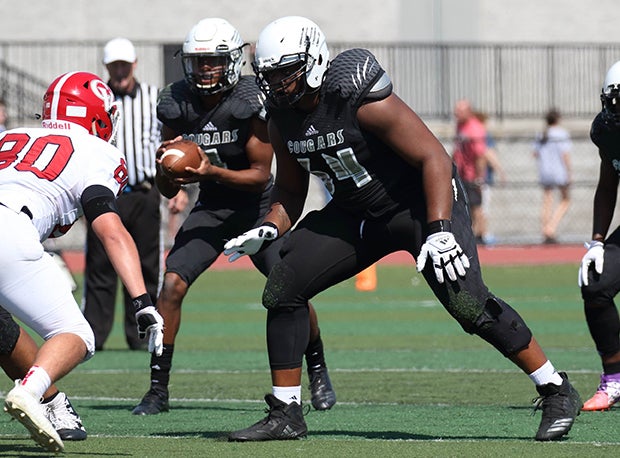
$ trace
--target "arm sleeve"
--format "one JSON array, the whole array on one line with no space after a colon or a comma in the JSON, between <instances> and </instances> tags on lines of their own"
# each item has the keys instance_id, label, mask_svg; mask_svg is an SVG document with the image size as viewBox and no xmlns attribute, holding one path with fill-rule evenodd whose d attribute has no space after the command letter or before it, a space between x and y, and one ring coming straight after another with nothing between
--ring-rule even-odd
<instances>
[{"instance_id":1,"label":"arm sleeve","mask_svg":"<svg viewBox=\"0 0 620 458\"><path fill-rule=\"evenodd\" d=\"M82 194L81 198L81 202L85 217L89 223L92 223L96 218L102 214L110 212L114 212L118 214L118 208L116 204L116 200L113 192L107 187L100 185L93 185L86 188Z\"/></svg>"}]
</instances>

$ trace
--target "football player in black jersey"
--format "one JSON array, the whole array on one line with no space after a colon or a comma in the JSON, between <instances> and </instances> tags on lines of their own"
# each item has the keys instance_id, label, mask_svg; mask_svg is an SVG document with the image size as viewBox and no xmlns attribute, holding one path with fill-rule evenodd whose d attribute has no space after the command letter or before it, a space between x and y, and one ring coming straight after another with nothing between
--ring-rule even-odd
<instances>
[{"instance_id":1,"label":"football player in black jersey","mask_svg":"<svg viewBox=\"0 0 620 458\"><path fill-rule=\"evenodd\" d=\"M620 60L608 69L601 92L602 110L595 118L591 127L591 140L599 148L600 164L599 178L594 198L593 211L592 238L586 245L588 249L582 260L578 278L583 300L586 320L597 350L601 358L603 371L598 389L594 395L584 403L583 410L608 410L620 399L620 320L614 299L620 290L620 228L616 228L610 235L609 231L617 201L618 187L620 180Z\"/></svg>"},{"instance_id":2,"label":"football player in black jersey","mask_svg":"<svg viewBox=\"0 0 620 458\"><path fill-rule=\"evenodd\" d=\"M288 232L299 219L308 188L309 173L320 176L334 197L322 210L311 212L301 220L284 244L282 260L271 269L261 301L268 310L267 339L274 391L286 388L300 392L302 356L308 337L308 311L305 303L317 294L350 277L390 253L406 249L417 261L417 267L443 306L467 332L482 337L529 375L540 395L536 407L542 407L542 420L536 435L536 440L555 440L568 433L581 407L581 400L564 373L557 372L518 313L505 302L490 292L483 281L463 186L445 149L420 119L392 90L390 79L369 50L349 49L330 61L323 32L312 21L299 17L285 17L271 23L259 35L254 63L257 81L267 98L269 136L276 154L278 172L272 192L271 208L260 226L229 241L224 248L231 262L243 255L258 253L264 241L271 241ZM241 441L290 439L306 435L307 430L298 399L285 401L267 393L268 417L247 428L230 434L229 440Z\"/></svg>"},{"instance_id":3,"label":"football player in black jersey","mask_svg":"<svg viewBox=\"0 0 620 458\"><path fill-rule=\"evenodd\" d=\"M158 310L165 318L163 355L151 357L151 387L132 412L137 415L152 415L168 410L168 386L175 339L180 325L182 301L193 282L214 263L223 250L225 241L257 225L269 208L269 194L273 181L271 170L273 150L269 142L264 115L264 98L251 76L241 76L244 43L238 32L228 21L218 18L206 18L192 27L183 44L182 59L185 78L164 88L160 94L157 107L158 117L163 124L164 143L158 151L159 157L171 142L181 137L196 142L203 150L201 166L188 178L169 180L158 169L156 181L163 196L174 198L182 184L199 182L199 197L194 207L178 232L167 259L163 286L157 301ZM315 312L311 305L311 336L305 350L313 406L318 410L330 409L337 402L325 362L322 342ZM283 241L278 241L251 259L254 264L266 277L279 258L279 251Z\"/></svg>"}]
</instances>

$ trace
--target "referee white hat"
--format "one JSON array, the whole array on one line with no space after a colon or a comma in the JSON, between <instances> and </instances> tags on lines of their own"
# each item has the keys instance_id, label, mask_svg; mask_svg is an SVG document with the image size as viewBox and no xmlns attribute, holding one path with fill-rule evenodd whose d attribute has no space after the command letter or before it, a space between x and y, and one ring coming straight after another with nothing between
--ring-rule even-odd
<instances>
[{"instance_id":1,"label":"referee white hat","mask_svg":"<svg viewBox=\"0 0 620 458\"><path fill-rule=\"evenodd\" d=\"M111 40L105 45L103 53L103 64L106 65L112 62L121 61L132 63L136 62L136 54L134 46L131 41L125 38L116 38Z\"/></svg>"}]
</instances>

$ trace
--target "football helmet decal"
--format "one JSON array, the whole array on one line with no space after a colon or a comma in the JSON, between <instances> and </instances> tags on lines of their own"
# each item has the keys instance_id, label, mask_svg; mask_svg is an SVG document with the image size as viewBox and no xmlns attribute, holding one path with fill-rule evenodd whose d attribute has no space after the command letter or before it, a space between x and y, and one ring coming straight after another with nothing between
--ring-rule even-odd
<instances>
[{"instance_id":1,"label":"football helmet decal","mask_svg":"<svg viewBox=\"0 0 620 458\"><path fill-rule=\"evenodd\" d=\"M243 49L245 45L238 31L226 20L219 18L206 18L195 24L185 38L181 54L185 78L192 88L202 94L209 95L231 89L239 80L244 62Z\"/></svg>"},{"instance_id":2,"label":"football helmet decal","mask_svg":"<svg viewBox=\"0 0 620 458\"><path fill-rule=\"evenodd\" d=\"M47 127L51 126L50 121L64 120L80 125L85 128L92 134L106 141L114 140L118 118L120 114L119 105L107 84L94 74L86 72L70 72L57 77L49 86L43 98L42 126Z\"/></svg>"},{"instance_id":3,"label":"football helmet decal","mask_svg":"<svg viewBox=\"0 0 620 458\"><path fill-rule=\"evenodd\" d=\"M277 105L284 103L291 105L298 101L304 94L318 90L322 83L329 64L329 53L324 34L314 22L306 18L297 16L288 16L276 20L269 24L260 34L257 42L253 67L260 88L271 101ZM300 81L294 91L287 90L295 81Z\"/></svg>"},{"instance_id":4,"label":"football helmet decal","mask_svg":"<svg viewBox=\"0 0 620 458\"><path fill-rule=\"evenodd\" d=\"M602 112L607 122L612 122L620 126L620 60L610 67L605 77L600 98L602 103Z\"/></svg>"}]
</instances>

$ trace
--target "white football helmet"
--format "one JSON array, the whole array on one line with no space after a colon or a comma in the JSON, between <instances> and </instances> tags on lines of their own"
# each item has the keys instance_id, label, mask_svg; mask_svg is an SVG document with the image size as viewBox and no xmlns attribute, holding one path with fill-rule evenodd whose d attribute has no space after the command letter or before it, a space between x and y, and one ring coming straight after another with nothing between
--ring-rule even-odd
<instances>
[{"instance_id":1,"label":"white football helmet","mask_svg":"<svg viewBox=\"0 0 620 458\"><path fill-rule=\"evenodd\" d=\"M305 93L317 91L320 87L329 64L329 52L324 35L316 23L306 18L297 16L289 16L275 20L263 29L257 40L253 67L260 88L273 103L280 104L284 102L291 105L298 101ZM304 82L294 94L287 94L285 89L297 80ZM279 71L270 77L269 72ZM272 77L277 74L279 79Z\"/></svg>"},{"instance_id":2,"label":"white football helmet","mask_svg":"<svg viewBox=\"0 0 620 458\"><path fill-rule=\"evenodd\" d=\"M613 119L616 123L620 123L620 60L611 66L606 74L601 93L602 110L607 116Z\"/></svg>"},{"instance_id":3,"label":"white football helmet","mask_svg":"<svg viewBox=\"0 0 620 458\"><path fill-rule=\"evenodd\" d=\"M245 45L238 31L225 19L217 18L206 18L194 25L187 35L184 42L181 55L185 77L191 87L203 94L209 95L228 90L234 86L239 80L242 68L245 62L243 58L243 49Z\"/></svg>"}]
</instances>

